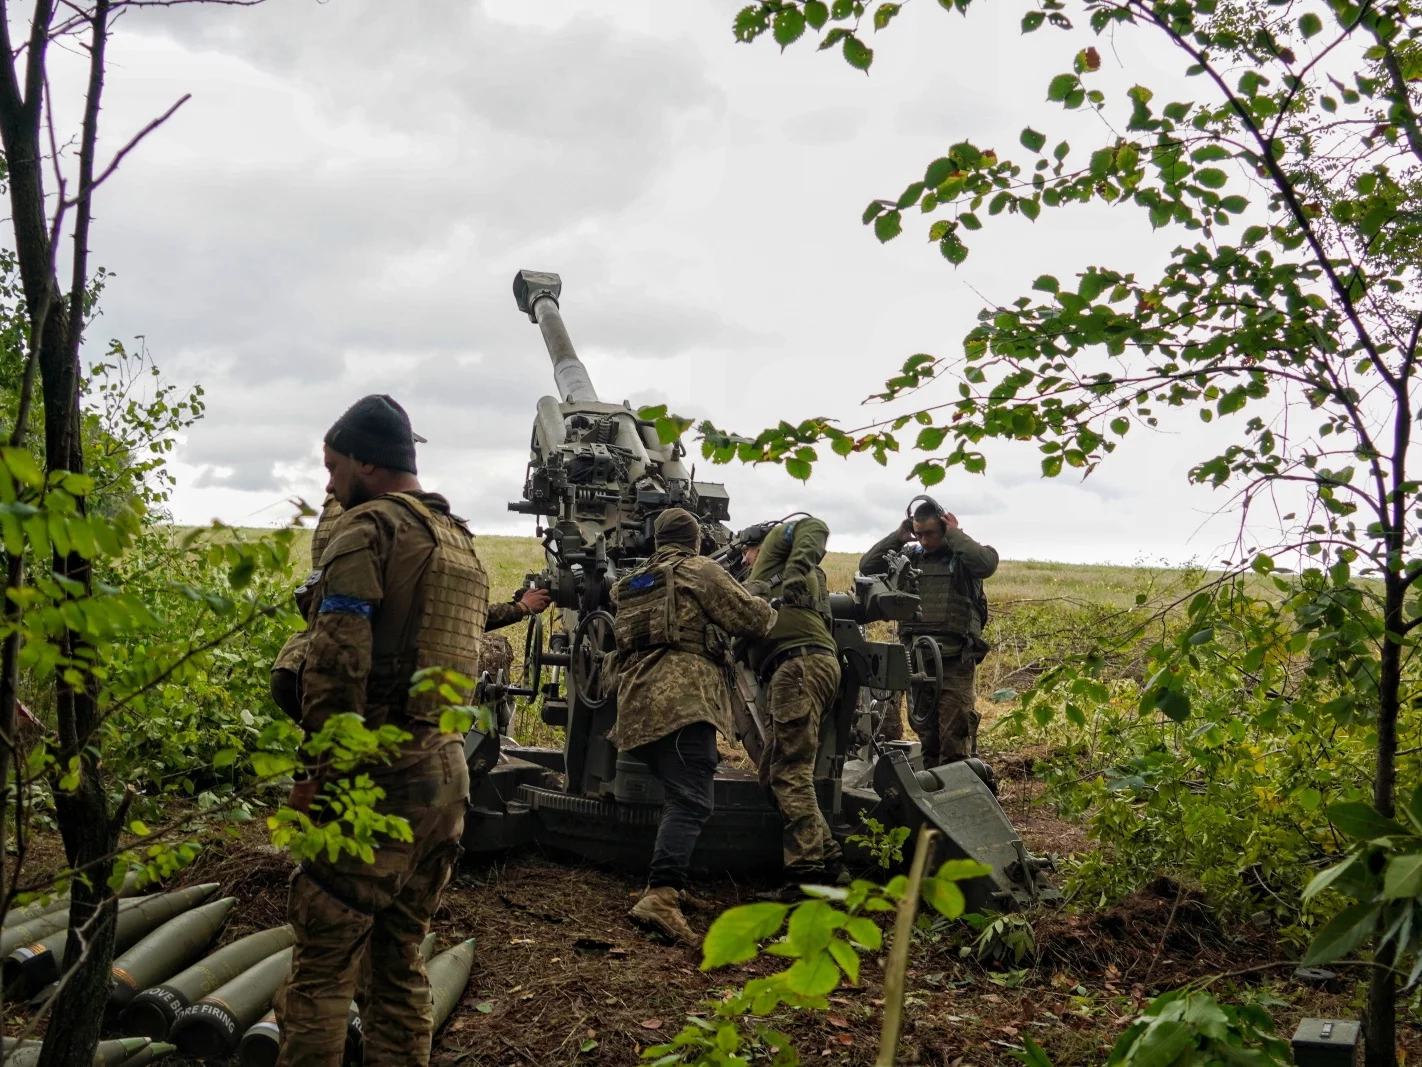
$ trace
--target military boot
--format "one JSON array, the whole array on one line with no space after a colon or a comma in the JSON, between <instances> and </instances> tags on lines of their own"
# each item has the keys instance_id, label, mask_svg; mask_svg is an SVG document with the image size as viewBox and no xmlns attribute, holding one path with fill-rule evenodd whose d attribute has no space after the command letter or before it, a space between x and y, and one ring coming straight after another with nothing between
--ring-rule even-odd
<instances>
[{"instance_id":1,"label":"military boot","mask_svg":"<svg viewBox=\"0 0 1422 1067\"><path fill-rule=\"evenodd\" d=\"M665 886L647 889L628 914L635 923L661 931L670 938L694 948L700 945L701 940L687 923L679 906L679 892L674 888Z\"/></svg>"}]
</instances>

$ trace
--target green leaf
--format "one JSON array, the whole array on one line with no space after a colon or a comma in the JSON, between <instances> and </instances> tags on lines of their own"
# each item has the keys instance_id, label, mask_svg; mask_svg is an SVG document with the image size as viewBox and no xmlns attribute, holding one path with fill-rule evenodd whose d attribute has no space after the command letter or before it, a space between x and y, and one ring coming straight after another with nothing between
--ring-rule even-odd
<instances>
[{"instance_id":1,"label":"green leaf","mask_svg":"<svg viewBox=\"0 0 1422 1067\"><path fill-rule=\"evenodd\" d=\"M851 35L844 39L842 54L845 60L855 69L867 71L873 62L873 51L855 36Z\"/></svg>"},{"instance_id":2,"label":"green leaf","mask_svg":"<svg viewBox=\"0 0 1422 1067\"><path fill-rule=\"evenodd\" d=\"M922 895L924 900L946 918L957 919L965 910L965 900L961 890L951 881L934 878L924 878L922 885Z\"/></svg>"},{"instance_id":3,"label":"green leaf","mask_svg":"<svg viewBox=\"0 0 1422 1067\"><path fill-rule=\"evenodd\" d=\"M825 901L816 899L798 905L791 914L787 930L788 941L798 950L801 957L808 957L818 953L827 947L835 932L842 924L844 915Z\"/></svg>"},{"instance_id":4,"label":"green leaf","mask_svg":"<svg viewBox=\"0 0 1422 1067\"><path fill-rule=\"evenodd\" d=\"M876 9L873 16L873 22L876 32L886 27L889 22L900 12L900 5L896 3L882 3Z\"/></svg>"},{"instance_id":5,"label":"green leaf","mask_svg":"<svg viewBox=\"0 0 1422 1067\"><path fill-rule=\"evenodd\" d=\"M1227 183L1228 178L1224 171L1217 168L1204 168L1197 171L1193 177L1202 185L1211 189L1220 189Z\"/></svg>"},{"instance_id":6,"label":"green leaf","mask_svg":"<svg viewBox=\"0 0 1422 1067\"><path fill-rule=\"evenodd\" d=\"M700 969L705 970L754 958L758 954L759 943L778 933L789 910L789 905L771 902L762 902L733 908L720 915L712 924L703 943L703 959Z\"/></svg>"},{"instance_id":7,"label":"green leaf","mask_svg":"<svg viewBox=\"0 0 1422 1067\"><path fill-rule=\"evenodd\" d=\"M959 216L958 220L964 228L970 231L977 231L982 229L982 223L974 213L966 212Z\"/></svg>"},{"instance_id":8,"label":"green leaf","mask_svg":"<svg viewBox=\"0 0 1422 1067\"><path fill-rule=\"evenodd\" d=\"M1176 1062L1186 1051L1194 1046L1196 1039L1195 1031L1180 1020L1157 1018L1149 1024L1136 1042L1129 1061L1135 1067L1168 1067Z\"/></svg>"},{"instance_id":9,"label":"green leaf","mask_svg":"<svg viewBox=\"0 0 1422 1067\"><path fill-rule=\"evenodd\" d=\"M1028 127L1024 127L1019 138L1022 145L1034 153L1040 153L1046 142L1046 136Z\"/></svg>"},{"instance_id":10,"label":"green leaf","mask_svg":"<svg viewBox=\"0 0 1422 1067\"><path fill-rule=\"evenodd\" d=\"M784 973L786 985L794 992L804 996L824 996L839 986L841 973L839 967L827 951L821 951L812 956L800 959Z\"/></svg>"},{"instance_id":11,"label":"green leaf","mask_svg":"<svg viewBox=\"0 0 1422 1067\"><path fill-rule=\"evenodd\" d=\"M1380 903L1360 903L1347 908L1322 928L1314 939L1303 960L1304 965L1314 965L1326 963L1339 959L1355 949L1366 939L1373 930L1382 907Z\"/></svg>"},{"instance_id":12,"label":"green leaf","mask_svg":"<svg viewBox=\"0 0 1422 1067\"><path fill-rule=\"evenodd\" d=\"M846 920L844 930L853 941L872 951L878 951L882 946L882 933L877 925L871 920L862 916L852 916ZM870 904L879 898L872 898Z\"/></svg>"},{"instance_id":13,"label":"green leaf","mask_svg":"<svg viewBox=\"0 0 1422 1067\"><path fill-rule=\"evenodd\" d=\"M955 859L947 861L941 865L936 873L935 877L941 880L954 881L960 881L988 875L992 873L992 868L975 860L967 859Z\"/></svg>"},{"instance_id":14,"label":"green leaf","mask_svg":"<svg viewBox=\"0 0 1422 1067\"><path fill-rule=\"evenodd\" d=\"M901 222L901 213L895 209L880 216L874 220L875 235L881 243L885 243L899 235L902 229Z\"/></svg>"},{"instance_id":15,"label":"green leaf","mask_svg":"<svg viewBox=\"0 0 1422 1067\"><path fill-rule=\"evenodd\" d=\"M930 188L935 188L942 184L955 169L954 161L946 157L940 157L931 162L926 169L923 183Z\"/></svg>"},{"instance_id":16,"label":"green leaf","mask_svg":"<svg viewBox=\"0 0 1422 1067\"><path fill-rule=\"evenodd\" d=\"M1042 274L1032 284L1033 289L1054 294L1060 292L1060 285L1057 279L1053 276L1046 274Z\"/></svg>"},{"instance_id":17,"label":"green leaf","mask_svg":"<svg viewBox=\"0 0 1422 1067\"><path fill-rule=\"evenodd\" d=\"M1379 814L1368 805L1360 802L1351 802L1332 805L1326 809L1325 814L1329 821L1344 834L1356 840L1363 841L1383 838L1408 836L1405 828L1395 821Z\"/></svg>"},{"instance_id":18,"label":"green leaf","mask_svg":"<svg viewBox=\"0 0 1422 1067\"><path fill-rule=\"evenodd\" d=\"M1053 1067L1052 1062L1043 1049L1029 1036L1023 1035L1024 1050L1020 1053L1015 1051L1008 1054L1018 1059L1029 1067Z\"/></svg>"},{"instance_id":19,"label":"green leaf","mask_svg":"<svg viewBox=\"0 0 1422 1067\"><path fill-rule=\"evenodd\" d=\"M1245 197L1238 195L1231 195L1221 199L1219 206L1221 210L1234 214L1239 214L1247 209L1249 201Z\"/></svg>"},{"instance_id":20,"label":"green leaf","mask_svg":"<svg viewBox=\"0 0 1422 1067\"><path fill-rule=\"evenodd\" d=\"M823 0L806 0L803 7L803 11L806 21L816 30L820 30L825 24L829 16L829 10Z\"/></svg>"},{"instance_id":21,"label":"green leaf","mask_svg":"<svg viewBox=\"0 0 1422 1067\"><path fill-rule=\"evenodd\" d=\"M1025 14L1021 21L1021 32L1024 34L1033 32L1042 25L1045 19L1045 12L1041 11L1032 11Z\"/></svg>"},{"instance_id":22,"label":"green leaf","mask_svg":"<svg viewBox=\"0 0 1422 1067\"><path fill-rule=\"evenodd\" d=\"M1061 472L1063 468L1063 457L1059 454L1045 457L1042 461L1041 466L1043 476L1049 478L1058 476Z\"/></svg>"},{"instance_id":23,"label":"green leaf","mask_svg":"<svg viewBox=\"0 0 1422 1067\"><path fill-rule=\"evenodd\" d=\"M857 984L858 980L860 963L859 956L847 942L839 939L834 939L829 943L828 950L851 984Z\"/></svg>"},{"instance_id":24,"label":"green leaf","mask_svg":"<svg viewBox=\"0 0 1422 1067\"><path fill-rule=\"evenodd\" d=\"M787 5L776 12L773 22L773 37L783 50L799 38L804 32L806 21L804 14L796 7L792 5Z\"/></svg>"},{"instance_id":25,"label":"green leaf","mask_svg":"<svg viewBox=\"0 0 1422 1067\"><path fill-rule=\"evenodd\" d=\"M1063 73L1053 78L1049 84L1047 99L1053 102L1064 102L1072 91L1080 86L1079 79L1075 74Z\"/></svg>"},{"instance_id":26,"label":"green leaf","mask_svg":"<svg viewBox=\"0 0 1422 1067\"><path fill-rule=\"evenodd\" d=\"M1422 854L1393 855L1388 862L1384 878L1383 897L1387 899L1412 899L1422 896Z\"/></svg>"},{"instance_id":27,"label":"green leaf","mask_svg":"<svg viewBox=\"0 0 1422 1067\"><path fill-rule=\"evenodd\" d=\"M1300 32L1306 39L1314 36L1321 32L1323 28L1321 20L1318 15L1311 13L1307 13L1300 18L1298 23Z\"/></svg>"}]
</instances>

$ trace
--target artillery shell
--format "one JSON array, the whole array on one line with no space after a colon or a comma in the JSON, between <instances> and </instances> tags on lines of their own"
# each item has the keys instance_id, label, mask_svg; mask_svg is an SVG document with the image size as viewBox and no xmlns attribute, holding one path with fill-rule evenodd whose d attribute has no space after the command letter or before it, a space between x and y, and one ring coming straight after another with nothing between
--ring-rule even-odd
<instances>
[{"instance_id":1,"label":"artillery shell","mask_svg":"<svg viewBox=\"0 0 1422 1067\"><path fill-rule=\"evenodd\" d=\"M193 909L166 922L113 961L112 972L114 982L108 1005L109 1012L121 1011L139 992L175 974L201 956L218 932L238 900L234 897L229 897Z\"/></svg>"},{"instance_id":2,"label":"artillery shell","mask_svg":"<svg viewBox=\"0 0 1422 1067\"><path fill-rule=\"evenodd\" d=\"M164 922L200 904L220 887L217 883L209 883L169 893L143 898L126 907L121 901L115 926L115 953L122 953ZM7 991L17 987L19 996L26 996L59 979L61 972L60 956L68 939L68 929L61 929L34 943L17 949L4 960L2 976Z\"/></svg>"},{"instance_id":3,"label":"artillery shell","mask_svg":"<svg viewBox=\"0 0 1422 1067\"><path fill-rule=\"evenodd\" d=\"M125 1033L144 1035L159 1040L166 1040L177 1017L196 1001L214 992L257 964L293 944L294 932L291 926L285 925L248 935L220 949L162 984L141 991L129 1004L119 1020Z\"/></svg>"},{"instance_id":4,"label":"artillery shell","mask_svg":"<svg viewBox=\"0 0 1422 1067\"><path fill-rule=\"evenodd\" d=\"M475 940L471 939L435 957L427 966L434 1006L434 1031L438 1030L452 1013L467 986L474 958Z\"/></svg>"},{"instance_id":5,"label":"artillery shell","mask_svg":"<svg viewBox=\"0 0 1422 1067\"><path fill-rule=\"evenodd\" d=\"M151 1042L129 1059L124 1061L118 1067L143 1067L176 1051L176 1045L159 1042Z\"/></svg>"},{"instance_id":6,"label":"artillery shell","mask_svg":"<svg viewBox=\"0 0 1422 1067\"><path fill-rule=\"evenodd\" d=\"M92 1062L95 1067L119 1067L145 1049L151 1042L146 1038L123 1038L99 1042ZM6 1053L5 1060L8 1067L34 1067L38 1064L42 1045L40 1040L26 1042L14 1051Z\"/></svg>"},{"instance_id":7,"label":"artillery shell","mask_svg":"<svg viewBox=\"0 0 1422 1067\"><path fill-rule=\"evenodd\" d=\"M274 1010L269 1012L243 1034L238 1053L240 1067L272 1067L276 1061L280 1045L280 1034ZM359 1007L353 1000L348 1011L346 1047L343 1062L346 1067L357 1067L363 1061L363 1032ZM430 960L437 936L431 931L421 943L420 953L425 962Z\"/></svg>"},{"instance_id":8,"label":"artillery shell","mask_svg":"<svg viewBox=\"0 0 1422 1067\"><path fill-rule=\"evenodd\" d=\"M267 958L183 1011L171 1028L171 1039L184 1054L204 1059L221 1059L231 1054L248 1028L268 1010L278 987L290 970L294 949L288 948Z\"/></svg>"},{"instance_id":9,"label":"artillery shell","mask_svg":"<svg viewBox=\"0 0 1422 1067\"><path fill-rule=\"evenodd\" d=\"M5 913L0 923L6 933L15 925L58 911L64 911L67 915L70 899L70 893L68 889L47 900L40 900L12 909ZM123 884L116 895L121 899L135 895L138 888L138 877L141 872L131 870L126 876ZM20 945L36 937L23 937L6 947L4 940L0 938L0 956L5 955Z\"/></svg>"}]
</instances>

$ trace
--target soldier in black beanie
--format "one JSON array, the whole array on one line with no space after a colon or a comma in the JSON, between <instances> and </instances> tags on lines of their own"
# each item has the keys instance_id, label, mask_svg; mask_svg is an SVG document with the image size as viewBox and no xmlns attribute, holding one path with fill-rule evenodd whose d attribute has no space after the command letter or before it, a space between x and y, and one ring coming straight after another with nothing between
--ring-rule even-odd
<instances>
[{"instance_id":1,"label":"soldier in black beanie","mask_svg":"<svg viewBox=\"0 0 1422 1067\"><path fill-rule=\"evenodd\" d=\"M424 440L414 434L405 410L389 395L364 396L339 417L324 437L325 465L331 479L328 489L346 510L384 493L419 491L414 443Z\"/></svg>"}]
</instances>

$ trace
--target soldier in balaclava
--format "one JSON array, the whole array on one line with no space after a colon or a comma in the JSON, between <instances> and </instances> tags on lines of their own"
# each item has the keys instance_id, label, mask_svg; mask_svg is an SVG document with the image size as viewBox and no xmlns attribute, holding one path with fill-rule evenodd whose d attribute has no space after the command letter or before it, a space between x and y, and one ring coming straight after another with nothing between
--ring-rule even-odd
<instances>
[{"instance_id":1,"label":"soldier in balaclava","mask_svg":"<svg viewBox=\"0 0 1422 1067\"><path fill-rule=\"evenodd\" d=\"M920 735L924 767L929 768L969 758L975 753L979 717L975 705L975 670L988 648L982 636L987 606L982 583L996 572L999 560L997 551L972 539L960 527L955 516L925 497L895 531L879 542L862 557L858 568L866 575L886 572L885 554L891 551L904 551L920 571L919 589L921 603L918 620L899 623L899 638L908 645L919 635L928 635L939 641L943 662L942 689L937 708L932 710L932 722Z\"/></svg>"},{"instance_id":2,"label":"soldier in balaclava","mask_svg":"<svg viewBox=\"0 0 1422 1067\"><path fill-rule=\"evenodd\" d=\"M776 613L766 602L751 596L716 563L699 553L702 532L696 517L677 507L660 513L653 524L655 551L640 568L619 580L613 588L618 670L617 721L608 739L645 763L664 788L665 796L646 888L629 917L690 946L700 943L680 910L696 839L713 812L713 778L719 759L715 734L733 737L728 679L730 646L733 639L762 637L775 623Z\"/></svg>"}]
</instances>

